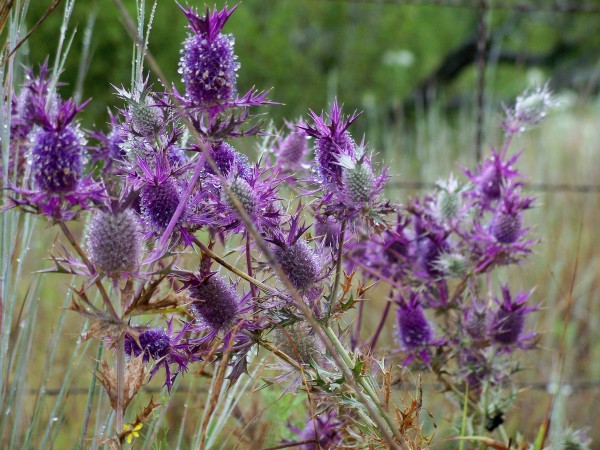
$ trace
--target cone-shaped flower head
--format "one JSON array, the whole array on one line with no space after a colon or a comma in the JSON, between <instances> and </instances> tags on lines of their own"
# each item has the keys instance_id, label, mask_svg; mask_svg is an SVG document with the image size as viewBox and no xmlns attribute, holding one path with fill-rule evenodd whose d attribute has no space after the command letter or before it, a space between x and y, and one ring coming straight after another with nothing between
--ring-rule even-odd
<instances>
[{"instance_id":1,"label":"cone-shaped flower head","mask_svg":"<svg viewBox=\"0 0 600 450\"><path fill-rule=\"evenodd\" d=\"M294 286L299 290L305 290L311 287L318 280L320 269L316 255L305 240L299 238L295 243L281 247L277 245L274 249L273 253L276 259Z\"/></svg>"},{"instance_id":2,"label":"cone-shaped flower head","mask_svg":"<svg viewBox=\"0 0 600 450\"><path fill-rule=\"evenodd\" d=\"M408 302L402 297L398 303L397 316L396 314L398 336L403 348L409 351L420 349L431 343L433 336L431 327L424 314L416 293L411 293Z\"/></svg>"},{"instance_id":3,"label":"cone-shaped flower head","mask_svg":"<svg viewBox=\"0 0 600 450\"><path fill-rule=\"evenodd\" d=\"M238 200L249 217L252 218L256 212L257 206L257 199L254 191L248 182L240 176L235 176L228 186L229 191L231 194L231 198L224 189L222 192L222 200L230 209L233 214L238 214L238 211L232 197Z\"/></svg>"},{"instance_id":4,"label":"cone-shaped flower head","mask_svg":"<svg viewBox=\"0 0 600 450\"><path fill-rule=\"evenodd\" d=\"M299 214L293 216L290 222L290 228L286 237L280 232L276 231L270 241L275 244L273 250L273 255L282 269L296 289L303 291L310 289L319 279L321 269L317 255L308 244L301 236L306 231L307 227L301 226L299 222Z\"/></svg>"},{"instance_id":5,"label":"cone-shaped flower head","mask_svg":"<svg viewBox=\"0 0 600 450\"><path fill-rule=\"evenodd\" d=\"M487 333L489 328L490 320L488 309L485 304L474 300L472 304L464 311L463 318L464 318L463 325L464 329L471 338L478 341L485 340L487 337Z\"/></svg>"},{"instance_id":6,"label":"cone-shaped flower head","mask_svg":"<svg viewBox=\"0 0 600 450\"><path fill-rule=\"evenodd\" d=\"M157 230L164 230L168 225L179 204L181 196L179 187L175 178L170 176L151 184L148 184L142 188L140 195L142 216L148 225Z\"/></svg>"},{"instance_id":7,"label":"cone-shaped flower head","mask_svg":"<svg viewBox=\"0 0 600 450\"><path fill-rule=\"evenodd\" d=\"M372 198L375 190L375 178L369 160L365 158L364 150L357 147L356 152L362 156L356 158L349 155L341 155L338 162L342 167L342 180L343 200L351 204L357 204L369 202Z\"/></svg>"},{"instance_id":8,"label":"cone-shaped flower head","mask_svg":"<svg viewBox=\"0 0 600 450\"><path fill-rule=\"evenodd\" d=\"M297 362L304 364L309 364L311 359L317 361L324 351L323 345L316 337L314 332L308 324L304 322L297 322L289 326L282 328L276 329L274 333L274 343L277 348L284 353Z\"/></svg>"},{"instance_id":9,"label":"cone-shaped flower head","mask_svg":"<svg viewBox=\"0 0 600 450\"><path fill-rule=\"evenodd\" d=\"M205 276L197 277L187 283L189 296L195 301L189 307L190 311L196 318L201 320L206 323L209 327L215 331L227 328L235 318L238 312L239 306L238 294L234 286L221 275L214 273L210 273Z\"/></svg>"},{"instance_id":10,"label":"cone-shaped flower head","mask_svg":"<svg viewBox=\"0 0 600 450\"><path fill-rule=\"evenodd\" d=\"M212 12L207 7L205 15L201 17L191 8L185 9L180 7L190 23L188 27L193 33L184 41L179 64L179 72L182 76L185 86L187 99L195 106L210 105L225 102L232 99L236 92L236 72L239 67L233 50L234 40L233 35L225 35L220 32L236 7L229 9L225 6L220 12L215 7Z\"/></svg>"},{"instance_id":11,"label":"cone-shaped flower head","mask_svg":"<svg viewBox=\"0 0 600 450\"><path fill-rule=\"evenodd\" d=\"M154 360L158 360L168 355L170 351L171 343L170 337L164 329L160 327L156 327L154 328L148 328L140 333L138 338L140 346L138 346L134 339L130 335L125 335L125 353L129 356L138 356L144 351L143 361L147 363L151 357Z\"/></svg>"},{"instance_id":12,"label":"cone-shaped flower head","mask_svg":"<svg viewBox=\"0 0 600 450\"><path fill-rule=\"evenodd\" d=\"M491 335L495 341L503 345L509 345L518 344L524 339L523 332L525 324L526 315L532 311L536 310L536 307L528 307L525 304L532 292L519 292L513 301L511 294L507 285L502 287L503 300L495 299L499 306L493 318L491 325Z\"/></svg>"},{"instance_id":13,"label":"cone-shaped flower head","mask_svg":"<svg viewBox=\"0 0 600 450\"><path fill-rule=\"evenodd\" d=\"M153 105L153 101L147 97L143 97L139 102L134 101L130 101L129 109L129 113L132 129L141 136L148 137L152 137L158 134L165 124L164 113L160 107Z\"/></svg>"},{"instance_id":14,"label":"cone-shaped flower head","mask_svg":"<svg viewBox=\"0 0 600 450\"><path fill-rule=\"evenodd\" d=\"M347 129L354 122L358 116L356 113L346 119L342 114L341 107L338 106L337 100L335 100L328 115L323 114L319 115L312 111L310 114L315 125L299 126L309 135L316 138L315 154L318 172L322 181L328 185L336 186L341 186L342 182L342 167L338 162L341 155L354 156L355 146L355 142Z\"/></svg>"},{"instance_id":15,"label":"cone-shaped flower head","mask_svg":"<svg viewBox=\"0 0 600 450\"><path fill-rule=\"evenodd\" d=\"M227 177L231 174L232 169L238 172L233 174L239 176L247 181L248 181L251 176L252 169L250 167L246 156L238 152L233 146L226 142L221 141L211 146L210 151L211 156L215 162L222 176ZM205 170L207 173L214 174L214 171L208 162L205 163Z\"/></svg>"},{"instance_id":16,"label":"cone-shaped flower head","mask_svg":"<svg viewBox=\"0 0 600 450\"><path fill-rule=\"evenodd\" d=\"M517 189L509 189L502 200L490 224L490 231L495 238L501 243L506 244L511 244L517 241L526 232L522 228L522 211L531 208L534 198L530 197L521 197Z\"/></svg>"},{"instance_id":17,"label":"cone-shaped flower head","mask_svg":"<svg viewBox=\"0 0 600 450\"><path fill-rule=\"evenodd\" d=\"M522 152L518 152L504 161L500 154L492 149L492 154L478 169L476 174L467 169L463 171L475 185L478 193L486 204L501 199L503 188L515 178L521 175L513 168Z\"/></svg>"},{"instance_id":18,"label":"cone-shaped flower head","mask_svg":"<svg viewBox=\"0 0 600 450\"><path fill-rule=\"evenodd\" d=\"M464 191L464 187L459 184L457 178L451 175L448 180L440 180L436 183L439 190L437 197L437 212L440 219L444 221L451 220L458 216L462 203L462 194Z\"/></svg>"},{"instance_id":19,"label":"cone-shaped flower head","mask_svg":"<svg viewBox=\"0 0 600 450\"><path fill-rule=\"evenodd\" d=\"M73 123L74 116L83 108L77 108L74 102L67 100L66 102L58 101L56 116L45 113L45 105L36 102L36 110L40 128L33 132L31 144L31 172L36 185L42 191L53 194L67 193L74 190L82 176L83 162L83 150L85 143L83 136L77 124Z\"/></svg>"},{"instance_id":20,"label":"cone-shaped flower head","mask_svg":"<svg viewBox=\"0 0 600 450\"><path fill-rule=\"evenodd\" d=\"M288 123L289 134L285 138L280 141L275 149L275 154L277 158L277 166L289 170L294 170L301 164L307 152L307 133L302 127L307 126L302 122L300 122L296 125Z\"/></svg>"},{"instance_id":21,"label":"cone-shaped flower head","mask_svg":"<svg viewBox=\"0 0 600 450\"><path fill-rule=\"evenodd\" d=\"M136 214L130 209L117 213L98 211L94 214L89 224L87 236L87 242L89 257L99 271L111 277L117 277L124 273L135 271L139 265L142 249L142 239L139 221Z\"/></svg>"},{"instance_id":22,"label":"cone-shaped flower head","mask_svg":"<svg viewBox=\"0 0 600 450\"><path fill-rule=\"evenodd\" d=\"M528 128L538 123L544 119L550 109L555 107L560 104L553 95L546 84L542 87L538 87L533 90L529 89L517 98L514 108L507 110L506 118L503 124L504 129L510 133L517 133L525 131Z\"/></svg>"}]
</instances>

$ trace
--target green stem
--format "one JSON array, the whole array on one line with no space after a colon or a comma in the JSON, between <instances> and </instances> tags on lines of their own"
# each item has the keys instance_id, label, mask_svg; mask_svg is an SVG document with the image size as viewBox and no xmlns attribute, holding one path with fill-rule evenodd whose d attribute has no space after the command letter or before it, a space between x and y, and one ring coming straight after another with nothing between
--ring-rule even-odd
<instances>
[{"instance_id":1,"label":"green stem","mask_svg":"<svg viewBox=\"0 0 600 450\"><path fill-rule=\"evenodd\" d=\"M328 306L328 312L327 317L329 317L333 308L335 302L340 279L341 275L342 267L342 260L343 246L345 235L346 225L346 221L342 221L338 245L336 260L336 269L333 287L329 297Z\"/></svg>"}]
</instances>

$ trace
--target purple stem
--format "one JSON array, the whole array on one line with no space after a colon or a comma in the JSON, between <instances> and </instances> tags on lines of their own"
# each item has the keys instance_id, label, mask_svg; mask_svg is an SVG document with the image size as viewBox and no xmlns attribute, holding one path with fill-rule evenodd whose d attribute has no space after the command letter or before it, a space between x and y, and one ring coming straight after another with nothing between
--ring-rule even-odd
<instances>
[{"instance_id":1,"label":"purple stem","mask_svg":"<svg viewBox=\"0 0 600 450\"><path fill-rule=\"evenodd\" d=\"M179 204L168 225L160 239L157 248L159 254L163 253L166 247L168 241L178 221L182 214L193 189L198 179L205 162L205 152L203 151L200 155L194 171L186 189L183 194Z\"/></svg>"},{"instance_id":2,"label":"purple stem","mask_svg":"<svg viewBox=\"0 0 600 450\"><path fill-rule=\"evenodd\" d=\"M383 312L380 322L373 336L369 345L369 353L373 352L383 328L388 315L389 311L391 307L391 303L392 302L388 301Z\"/></svg>"}]
</instances>

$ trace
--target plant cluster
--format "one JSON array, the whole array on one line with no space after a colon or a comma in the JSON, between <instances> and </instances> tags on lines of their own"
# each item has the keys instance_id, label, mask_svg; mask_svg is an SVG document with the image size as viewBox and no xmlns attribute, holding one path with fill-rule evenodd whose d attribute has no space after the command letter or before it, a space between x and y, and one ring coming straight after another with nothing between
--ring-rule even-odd
<instances>
[{"instance_id":1,"label":"plant cluster","mask_svg":"<svg viewBox=\"0 0 600 450\"><path fill-rule=\"evenodd\" d=\"M511 138L540 121L555 101L546 88L527 93L506 111L504 144L474 171L464 168L465 182L452 177L439 182L436 191L400 205L385 199L386 167L379 167L367 142L352 135L351 127L360 114L346 115L336 100L326 112L288 123L283 130L265 129L252 110L270 104L265 91L238 92L234 37L222 31L235 8L208 9L202 14L190 7L181 9L189 22L189 34L182 46L179 68L184 89L156 90L140 70L130 89L114 88L125 105L111 117L109 132L81 130L77 117L87 104L62 99L46 62L36 71L28 68L26 80L13 97L10 115L10 173L17 173L5 206L44 216L61 230L73 250L53 255L54 271L80 277L71 309L91 322L86 335L111 349L97 373L118 419L116 432L103 438L114 444L130 443L158 405L152 402L127 424L127 407L152 377L160 376L169 392L191 367L212 368L213 386L233 386L245 376L259 347L273 353L278 360L266 382L283 384L285 392L305 392L311 400L311 414L304 428L291 427L303 449L374 446L421 448L430 441L421 424L421 397L400 408L390 401L391 384L408 370L430 372L440 380L469 420L470 433L494 432L516 395L511 377L519 368L512 353L534 348L536 335L525 322L538 307L531 292L519 291L508 285L491 285L496 268L523 262L536 242L524 214L535 202L523 189L524 176L515 169L520 152L510 153ZM367 292L373 285L386 290L389 300L374 336L365 337L360 324L370 309ZM389 311L396 312L395 349L377 346ZM237 149L241 138L261 136L260 158L254 162ZM82 244L71 231L72 220L87 223ZM220 401L218 388L207 404ZM207 406L207 423L213 411Z\"/></svg>"}]
</instances>

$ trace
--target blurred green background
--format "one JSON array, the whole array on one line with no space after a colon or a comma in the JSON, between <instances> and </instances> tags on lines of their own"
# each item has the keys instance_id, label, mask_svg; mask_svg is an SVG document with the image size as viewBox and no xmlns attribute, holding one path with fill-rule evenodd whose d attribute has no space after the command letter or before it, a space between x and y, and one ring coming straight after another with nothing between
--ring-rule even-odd
<instances>
[{"instance_id":1,"label":"blurred green background","mask_svg":"<svg viewBox=\"0 0 600 450\"><path fill-rule=\"evenodd\" d=\"M269 113L280 126L282 118L294 118L306 114L309 107L320 112L336 94L348 109L366 110L371 121L395 125L413 117L422 101L424 83L429 79L427 95L440 101L444 109L455 111L472 106L475 95L476 64L471 63L475 56L479 13L476 9L427 5L411 5L373 0L363 2L330 0L244 0L225 28L224 32L235 33L236 49L241 65L238 83L240 93L255 85L259 90L273 88L271 99L284 105L270 108ZM596 92L600 78L598 59L600 39L597 29L600 14L517 11L490 8L485 15L488 39L487 100L490 106L511 99L530 84L551 78L553 87L577 92L587 97ZM110 0L76 1L70 26L78 29L62 78L71 87L76 85L86 30L91 30L90 53L91 59L83 87L83 98L94 98L84 117L86 126L105 124L107 120L106 106L120 105L110 84L130 86L132 45L114 2ZM149 47L168 79L182 87L177 70L181 42L186 38L185 19L174 0L158 1ZM48 55L54 56L65 1L30 38L26 58L31 63L39 63ZM32 25L53 1L35 0L30 7L29 21ZM135 0L122 0L135 20ZM204 2L192 1L191 5L204 9ZM438 68L446 69L439 77L433 76ZM365 130L369 126L362 120L357 126ZM146 1L147 17L153 2ZM520 5L534 5L534 2L520 1ZM600 6L600 0L585 3Z\"/></svg>"}]
</instances>

